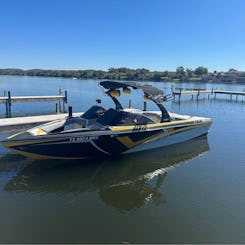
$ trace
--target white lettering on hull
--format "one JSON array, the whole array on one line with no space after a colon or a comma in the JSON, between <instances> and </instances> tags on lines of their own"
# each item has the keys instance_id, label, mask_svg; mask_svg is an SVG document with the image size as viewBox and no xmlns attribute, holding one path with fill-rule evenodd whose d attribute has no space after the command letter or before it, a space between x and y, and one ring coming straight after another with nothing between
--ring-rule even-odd
<instances>
[{"instance_id":1,"label":"white lettering on hull","mask_svg":"<svg viewBox=\"0 0 245 245\"><path fill-rule=\"evenodd\" d=\"M69 139L69 142L72 143L81 143L92 142L94 140L98 140L99 138L99 136L86 136L84 137L73 137Z\"/></svg>"}]
</instances>

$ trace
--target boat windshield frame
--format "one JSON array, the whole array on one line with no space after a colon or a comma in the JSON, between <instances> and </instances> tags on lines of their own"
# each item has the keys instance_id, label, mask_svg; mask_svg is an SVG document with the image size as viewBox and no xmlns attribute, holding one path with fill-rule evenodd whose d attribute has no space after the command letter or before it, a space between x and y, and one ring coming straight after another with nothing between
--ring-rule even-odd
<instances>
[{"instance_id":1,"label":"boat windshield frame","mask_svg":"<svg viewBox=\"0 0 245 245\"><path fill-rule=\"evenodd\" d=\"M160 110L162 114L161 118L161 122L171 121L170 120L170 115L162 104L166 100L166 96L164 96L164 91L150 85L136 83L134 82L120 82L107 80L99 83L99 84L104 90L105 94L109 96L113 101L115 103L117 111L118 110L123 110L123 108L121 104L116 97L112 96L111 92L118 89L124 89L128 88L139 89L143 91L145 97L150 100L154 102L158 107Z\"/></svg>"}]
</instances>

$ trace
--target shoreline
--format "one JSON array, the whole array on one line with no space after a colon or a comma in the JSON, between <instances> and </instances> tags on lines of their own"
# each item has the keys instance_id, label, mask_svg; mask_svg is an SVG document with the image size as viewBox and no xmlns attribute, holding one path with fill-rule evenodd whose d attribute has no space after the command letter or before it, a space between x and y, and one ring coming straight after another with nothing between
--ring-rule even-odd
<instances>
[{"instance_id":1,"label":"shoreline","mask_svg":"<svg viewBox=\"0 0 245 245\"><path fill-rule=\"evenodd\" d=\"M213 84L211 83L218 84L232 84L245 85L245 78L241 81L234 81L236 80L230 81L219 79L215 80L215 81L211 79L187 79L183 80L179 79L173 79L153 80L148 80L150 79L145 80L141 80L125 79L122 80L118 79L98 78L94 77L88 78L77 78L70 76L71 77L65 76L49 76L35 75L31 75L13 74L0 74L0 78L2 76L14 76L29 77L48 78L60 78L64 79L83 80L111 80L124 81L143 82L170 82L178 84L185 83L194 83L199 84L197 83L202 83Z\"/></svg>"}]
</instances>

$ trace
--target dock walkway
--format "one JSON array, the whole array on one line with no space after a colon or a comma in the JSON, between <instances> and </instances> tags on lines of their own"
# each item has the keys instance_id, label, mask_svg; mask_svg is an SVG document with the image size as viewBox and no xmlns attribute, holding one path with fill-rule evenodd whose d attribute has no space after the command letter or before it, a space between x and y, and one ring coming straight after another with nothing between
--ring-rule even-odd
<instances>
[{"instance_id":1,"label":"dock walkway","mask_svg":"<svg viewBox=\"0 0 245 245\"><path fill-rule=\"evenodd\" d=\"M204 94L208 94L208 98L209 100L212 95L216 100L216 95L219 94L223 94L230 95L230 100L232 100L232 96L235 95L236 97L236 101L238 100L238 96L245 96L245 91L234 91L216 90L218 89L214 90L215 89L209 90L198 89L194 90L187 90L179 89L179 91L174 91L172 92L174 100L175 100L175 96L178 96L178 100L180 100L182 95L191 95L192 100L193 99L195 94L198 101L199 95Z\"/></svg>"},{"instance_id":2,"label":"dock walkway","mask_svg":"<svg viewBox=\"0 0 245 245\"><path fill-rule=\"evenodd\" d=\"M63 102L63 112L65 112L65 105L67 102L67 91L64 92L64 94L63 96L60 88L59 93L59 95L39 96L11 96L11 92L10 91L6 92L6 90L3 97L0 97L0 103L4 103L6 108L6 117L11 117L11 109L12 103L16 103L39 102L49 102L56 101L59 103L56 103L56 111L57 113L61 112L61 102Z\"/></svg>"},{"instance_id":3,"label":"dock walkway","mask_svg":"<svg viewBox=\"0 0 245 245\"><path fill-rule=\"evenodd\" d=\"M20 129L25 129L28 127L29 127L44 123L49 122L54 120L66 118L68 115L67 113L64 113L60 114L45 115L37 116L20 117L10 118L6 118L0 119L0 133L5 133L13 130ZM82 114L82 112L78 113L73 113L74 116L78 116Z\"/></svg>"},{"instance_id":4,"label":"dock walkway","mask_svg":"<svg viewBox=\"0 0 245 245\"><path fill-rule=\"evenodd\" d=\"M65 98L65 96L61 95L57 95L55 96L15 96L10 98L12 103L21 102L35 102L52 101L63 101ZM7 97L0 97L0 103L6 103L9 98Z\"/></svg>"}]
</instances>

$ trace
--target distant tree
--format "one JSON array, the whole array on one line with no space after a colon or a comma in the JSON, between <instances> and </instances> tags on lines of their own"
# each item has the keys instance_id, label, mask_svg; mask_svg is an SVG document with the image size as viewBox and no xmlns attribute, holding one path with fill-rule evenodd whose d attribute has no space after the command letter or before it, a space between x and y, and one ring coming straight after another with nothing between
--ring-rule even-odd
<instances>
[{"instance_id":1,"label":"distant tree","mask_svg":"<svg viewBox=\"0 0 245 245\"><path fill-rule=\"evenodd\" d=\"M160 81L162 78L162 74L158 72L155 72L152 77L153 80L156 81Z\"/></svg>"},{"instance_id":2,"label":"distant tree","mask_svg":"<svg viewBox=\"0 0 245 245\"><path fill-rule=\"evenodd\" d=\"M169 76L169 72L167 70L163 72L163 77L168 77Z\"/></svg>"},{"instance_id":3,"label":"distant tree","mask_svg":"<svg viewBox=\"0 0 245 245\"><path fill-rule=\"evenodd\" d=\"M185 76L185 71L183 66L179 66L178 68L177 66L176 73L176 74L179 79L183 79Z\"/></svg>"},{"instance_id":4,"label":"distant tree","mask_svg":"<svg viewBox=\"0 0 245 245\"><path fill-rule=\"evenodd\" d=\"M228 73L239 73L236 69L230 68L228 71Z\"/></svg>"},{"instance_id":5,"label":"distant tree","mask_svg":"<svg viewBox=\"0 0 245 245\"><path fill-rule=\"evenodd\" d=\"M189 78L192 78L194 74L194 72L190 69L187 68L185 73L187 74L185 75Z\"/></svg>"},{"instance_id":6,"label":"distant tree","mask_svg":"<svg viewBox=\"0 0 245 245\"><path fill-rule=\"evenodd\" d=\"M208 69L206 67L200 66L201 67L197 67L194 72L195 74L195 75L199 76L204 75L208 73Z\"/></svg>"},{"instance_id":7,"label":"distant tree","mask_svg":"<svg viewBox=\"0 0 245 245\"><path fill-rule=\"evenodd\" d=\"M216 75L217 78L220 78L221 76L221 72L217 72Z\"/></svg>"}]
</instances>

